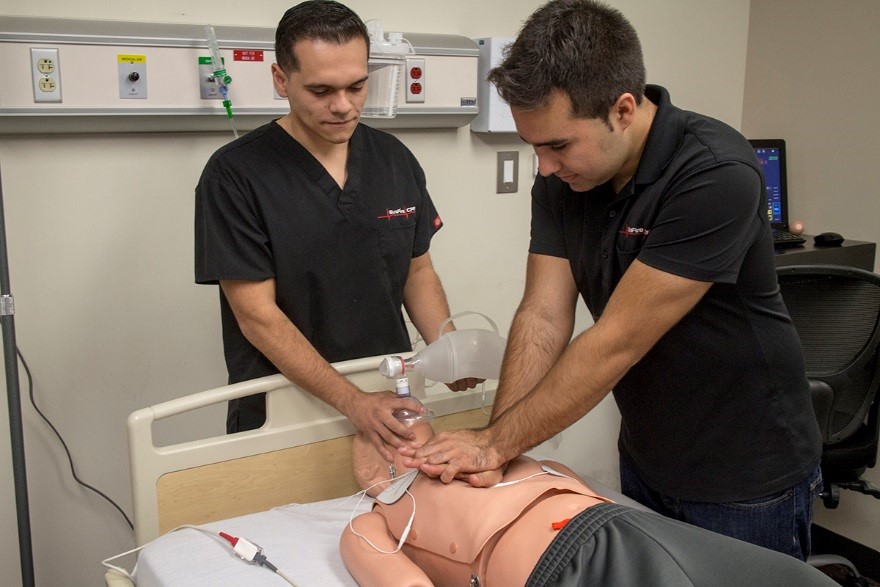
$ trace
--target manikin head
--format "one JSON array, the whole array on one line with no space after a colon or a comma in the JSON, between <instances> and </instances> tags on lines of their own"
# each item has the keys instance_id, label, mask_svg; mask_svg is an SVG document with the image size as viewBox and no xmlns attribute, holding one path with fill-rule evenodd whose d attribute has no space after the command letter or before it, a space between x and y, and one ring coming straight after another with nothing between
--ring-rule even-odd
<instances>
[{"instance_id":1,"label":"manikin head","mask_svg":"<svg viewBox=\"0 0 880 587\"><path fill-rule=\"evenodd\" d=\"M390 467L394 466L395 478L399 477L410 470L403 465L404 457L393 450L394 459L393 463L388 463L376 449L362 434L358 433L354 436L352 455L354 474L360 486L365 489L383 481L391 480ZM425 442L433 436L434 432L430 422L423 420L417 420L410 427L417 434L413 442L421 443ZM370 496L374 497L387 487L388 483L383 483L374 487L367 492Z\"/></svg>"}]
</instances>

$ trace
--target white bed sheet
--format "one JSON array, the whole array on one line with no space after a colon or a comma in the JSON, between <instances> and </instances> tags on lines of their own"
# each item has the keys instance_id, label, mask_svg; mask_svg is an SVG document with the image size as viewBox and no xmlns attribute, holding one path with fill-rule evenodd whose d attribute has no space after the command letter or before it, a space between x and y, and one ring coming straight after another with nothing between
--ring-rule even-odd
<instances>
[{"instance_id":1,"label":"white bed sheet","mask_svg":"<svg viewBox=\"0 0 880 587\"><path fill-rule=\"evenodd\" d=\"M358 505L359 497L330 500L308 504L294 504L262 512L202 525L205 529L245 538L261 546L268 560L300 587L321 586L358 587L344 565L338 551L339 539L354 510L356 515L371 510L372 498L366 498ZM210 585L216 587L239 587L243 585L290 586L282 578L265 568L246 563L235 556L230 546L206 534L193 529L184 528L164 535L146 545L139 555L134 577L138 587L190 587L198 585Z\"/></svg>"},{"instance_id":2,"label":"white bed sheet","mask_svg":"<svg viewBox=\"0 0 880 587\"><path fill-rule=\"evenodd\" d=\"M369 511L373 500L367 497L358 504L359 496L305 504L294 504L266 511L203 525L202 528L245 538L263 547L267 559L299 587L358 587L345 567L338 550L339 539L354 510L356 515ZM134 575L137 587L189 587L201 585L216 587L239 587L243 585L290 586L287 582L267 569L246 563L236 557L229 546L197 530L182 529L164 535L146 545L139 555ZM642 505L589 477L582 476L596 492L618 503L645 510Z\"/></svg>"}]
</instances>

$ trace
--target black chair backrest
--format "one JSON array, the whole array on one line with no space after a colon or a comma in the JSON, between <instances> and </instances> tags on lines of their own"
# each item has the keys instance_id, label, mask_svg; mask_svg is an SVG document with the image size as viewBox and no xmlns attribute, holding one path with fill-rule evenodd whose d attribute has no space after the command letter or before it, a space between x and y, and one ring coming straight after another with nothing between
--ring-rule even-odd
<instances>
[{"instance_id":1,"label":"black chair backrest","mask_svg":"<svg viewBox=\"0 0 880 587\"><path fill-rule=\"evenodd\" d=\"M778 268L777 272L781 294L800 338L804 352L807 374L810 379L824 381L833 389L834 395L828 427L822 434L830 445L848 438L862 424L880 385L880 370L878 366L878 346L880 342L880 276L863 270L843 266L805 265Z\"/></svg>"}]
</instances>

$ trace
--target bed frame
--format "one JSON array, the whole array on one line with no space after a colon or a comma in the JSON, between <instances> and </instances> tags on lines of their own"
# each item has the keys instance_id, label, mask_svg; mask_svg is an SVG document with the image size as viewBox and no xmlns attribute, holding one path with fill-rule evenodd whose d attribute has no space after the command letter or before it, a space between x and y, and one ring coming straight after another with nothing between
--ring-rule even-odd
<instances>
[{"instance_id":1,"label":"bed frame","mask_svg":"<svg viewBox=\"0 0 880 587\"><path fill-rule=\"evenodd\" d=\"M140 546L183 524L201 524L256 512L291 503L305 503L349 495L359 490L351 469L351 447L354 427L335 410L280 375L274 375L195 394L136 411L127 419L136 544ZM267 421L260 429L166 446L156 446L153 433L153 422L256 393L267 393ZM423 377L410 376L411 389L438 417L433 426L438 430L482 426L488 421L488 409L484 404L492 402L494 391L484 395L478 390L454 393L440 383L425 390ZM382 356L334 363L334 368L364 391L391 390L394 382L377 373Z\"/></svg>"}]
</instances>

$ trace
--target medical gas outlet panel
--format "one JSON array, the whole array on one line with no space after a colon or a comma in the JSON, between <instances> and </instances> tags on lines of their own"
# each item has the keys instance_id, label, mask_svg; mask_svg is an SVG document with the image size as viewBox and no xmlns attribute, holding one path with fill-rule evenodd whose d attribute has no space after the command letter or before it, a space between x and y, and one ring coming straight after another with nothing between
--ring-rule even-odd
<instances>
[{"instance_id":1,"label":"medical gas outlet panel","mask_svg":"<svg viewBox=\"0 0 880 587\"><path fill-rule=\"evenodd\" d=\"M12 17L0 18L0 134L71 132L157 132L227 130L230 125L217 82L205 25ZM479 50L473 40L461 36L402 32L394 35L408 47L398 55L375 59L371 52L369 94L362 122L381 128L454 128L467 125L477 114L477 65ZM289 112L287 101L275 92L270 69L274 59L274 28L213 26L222 63L231 81L226 88L237 130L249 130Z\"/></svg>"}]
</instances>

